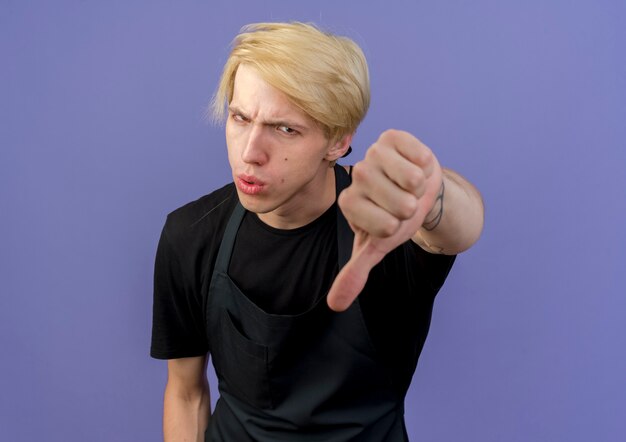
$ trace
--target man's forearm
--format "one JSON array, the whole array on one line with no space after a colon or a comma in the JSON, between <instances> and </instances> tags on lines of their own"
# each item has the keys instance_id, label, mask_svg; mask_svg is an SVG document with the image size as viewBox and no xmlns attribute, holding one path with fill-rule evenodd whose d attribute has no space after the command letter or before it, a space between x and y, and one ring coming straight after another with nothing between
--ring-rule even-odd
<instances>
[{"instance_id":1,"label":"man's forearm","mask_svg":"<svg viewBox=\"0 0 626 442\"><path fill-rule=\"evenodd\" d=\"M210 397L208 383L197 391L191 392L183 392L168 383L165 390L164 403L163 429L165 442L199 442L204 441L204 433L207 427L211 413L210 406Z\"/></svg>"},{"instance_id":2,"label":"man's forearm","mask_svg":"<svg viewBox=\"0 0 626 442\"><path fill-rule=\"evenodd\" d=\"M434 253L451 254L456 254L468 249L477 241L482 230L484 219L484 209L481 196L474 186L458 174L445 168L443 174L443 182L439 194L431 211L426 217L422 228L418 231L413 240L424 248Z\"/></svg>"}]
</instances>

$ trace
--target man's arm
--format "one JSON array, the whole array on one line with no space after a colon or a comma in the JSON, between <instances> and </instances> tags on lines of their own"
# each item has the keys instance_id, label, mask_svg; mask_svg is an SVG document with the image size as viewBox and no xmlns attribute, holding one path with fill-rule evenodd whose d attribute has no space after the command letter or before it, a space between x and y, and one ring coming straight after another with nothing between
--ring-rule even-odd
<instances>
[{"instance_id":1,"label":"man's arm","mask_svg":"<svg viewBox=\"0 0 626 442\"><path fill-rule=\"evenodd\" d=\"M453 255L460 253L470 248L478 239L482 231L484 220L484 208L482 198L476 188L464 178L452 170L443 169L443 180L434 205L426 217L419 231L411 239L425 250L434 253Z\"/></svg>"},{"instance_id":2,"label":"man's arm","mask_svg":"<svg viewBox=\"0 0 626 442\"><path fill-rule=\"evenodd\" d=\"M204 441L204 433L207 427L210 416L210 397L208 381L206 376L207 356L194 357L168 360L168 376L164 399L163 429L165 442L185 441L189 442L198 441Z\"/></svg>"}]
</instances>

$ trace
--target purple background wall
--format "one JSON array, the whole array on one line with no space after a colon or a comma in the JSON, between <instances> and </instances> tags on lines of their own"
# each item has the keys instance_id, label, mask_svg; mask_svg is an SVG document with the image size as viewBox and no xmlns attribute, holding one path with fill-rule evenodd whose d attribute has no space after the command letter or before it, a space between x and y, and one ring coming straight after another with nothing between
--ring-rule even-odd
<instances>
[{"instance_id":1,"label":"purple background wall","mask_svg":"<svg viewBox=\"0 0 626 442\"><path fill-rule=\"evenodd\" d=\"M222 129L205 124L202 114L215 86L230 41L241 25L249 22L294 19L314 22L357 39L370 59L373 105L357 136L351 161L357 161L382 130L392 127L410 130L433 148L443 164L462 172L481 189L487 206L487 223L481 242L460 258L436 305L432 328L407 401L406 417L414 441L622 441L626 432L626 265L626 56L626 7L623 1L466 1L304 2L96 1L0 1L0 441L152 441L161 438L162 391L166 374L165 363L149 359L152 263L158 236L167 212L229 180Z\"/></svg>"}]
</instances>

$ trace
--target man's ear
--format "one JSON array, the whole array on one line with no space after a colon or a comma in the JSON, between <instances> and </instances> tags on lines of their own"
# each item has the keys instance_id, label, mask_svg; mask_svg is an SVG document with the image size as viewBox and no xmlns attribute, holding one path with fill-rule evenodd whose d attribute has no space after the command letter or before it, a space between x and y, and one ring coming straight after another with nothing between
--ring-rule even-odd
<instances>
[{"instance_id":1,"label":"man's ear","mask_svg":"<svg viewBox=\"0 0 626 442\"><path fill-rule=\"evenodd\" d=\"M329 149L326 155L325 159L331 162L335 161L342 157L347 152L350 147L354 133L349 134L345 135L335 142Z\"/></svg>"}]
</instances>

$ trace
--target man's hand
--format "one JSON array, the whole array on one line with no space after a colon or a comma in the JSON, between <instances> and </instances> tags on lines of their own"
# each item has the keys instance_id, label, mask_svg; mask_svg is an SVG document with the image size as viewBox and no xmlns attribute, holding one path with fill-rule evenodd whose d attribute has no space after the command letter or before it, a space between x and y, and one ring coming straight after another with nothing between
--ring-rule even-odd
<instances>
[{"instance_id":1,"label":"man's hand","mask_svg":"<svg viewBox=\"0 0 626 442\"><path fill-rule=\"evenodd\" d=\"M336 311L346 310L356 298L364 287L371 269L382 260L384 256L399 245L410 239L417 233L434 204L442 184L442 169L431 150L408 132L388 130L368 149L364 160L356 164L352 172L353 183L339 195L338 203L355 234L352 256L337 276L329 292L327 300L329 307Z\"/></svg>"}]
</instances>

